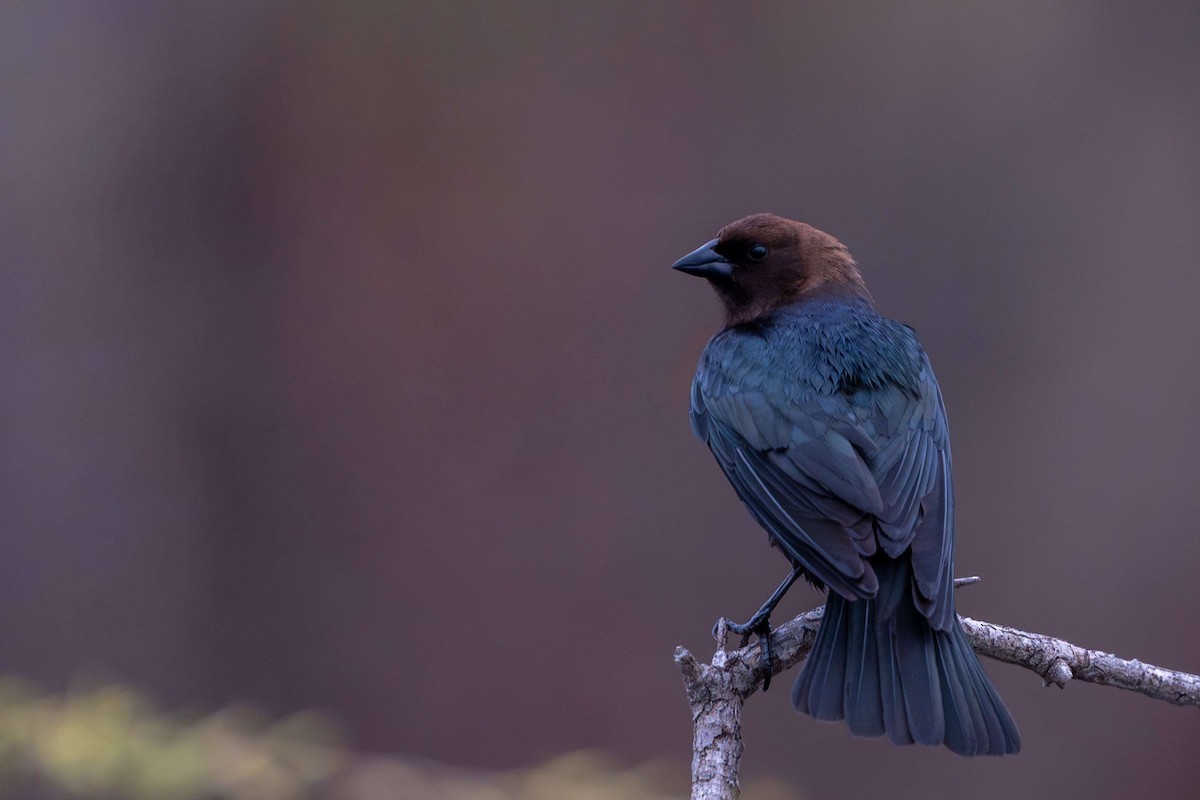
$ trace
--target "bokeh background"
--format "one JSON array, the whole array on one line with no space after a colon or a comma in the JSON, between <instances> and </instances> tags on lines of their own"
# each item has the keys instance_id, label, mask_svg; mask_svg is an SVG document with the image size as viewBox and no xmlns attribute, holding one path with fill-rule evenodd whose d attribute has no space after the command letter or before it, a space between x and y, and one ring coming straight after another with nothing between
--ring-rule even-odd
<instances>
[{"instance_id":1,"label":"bokeh background","mask_svg":"<svg viewBox=\"0 0 1200 800\"><path fill-rule=\"evenodd\" d=\"M56 694L84 682L122 681L167 707L209 710L247 701L271 719L314 710L338 728L351 751L396 754L474 770L518 770L581 748L600 748L625 765L658 758L687 774L691 725L672 651L678 643L707 655L714 618L748 616L787 570L688 428L685 398L697 355L720 318L707 287L666 268L734 218L765 209L813 223L850 245L883 312L917 327L938 371L952 421L959 509L958 573L985 577L959 596L960 611L1187 671L1199 671L1200 361L1200 6L1190 2L512 3L218 2L5 3L0 28L0 471L0 670ZM987 666L1023 730L1024 753L1010 760L960 760L939 749L896 749L793 714L785 688L752 698L745 714L745 778L781 780L805 797L1195 796L1200 715L1139 696L1081 684L1046 690L1032 673L993 663ZM782 609L797 613L822 601L797 588Z\"/></svg>"}]
</instances>

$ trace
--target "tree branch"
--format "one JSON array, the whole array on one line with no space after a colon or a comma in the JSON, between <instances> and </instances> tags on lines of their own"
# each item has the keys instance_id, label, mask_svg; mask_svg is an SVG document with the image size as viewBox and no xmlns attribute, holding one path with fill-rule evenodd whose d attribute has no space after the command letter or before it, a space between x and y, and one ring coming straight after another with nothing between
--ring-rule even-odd
<instances>
[{"instance_id":1,"label":"tree branch","mask_svg":"<svg viewBox=\"0 0 1200 800\"><path fill-rule=\"evenodd\" d=\"M674 659L682 671L694 723L691 800L736 800L739 794L739 764L742 751L741 714L745 699L761 688L764 675L759 668L761 642L726 651L724 619L719 626L719 644L711 664L700 664L688 650L677 646ZM1027 668L1042 677L1044 684L1063 686L1072 679L1130 690L1177 705L1200 706L1200 676L1180 672L1120 658L1105 652L1086 649L1056 638L960 616L965 633L978 654ZM803 613L771 632L773 676L803 661L813 646L824 607ZM957 579L956 586L977 582L978 578Z\"/></svg>"},{"instance_id":2,"label":"tree branch","mask_svg":"<svg viewBox=\"0 0 1200 800\"><path fill-rule=\"evenodd\" d=\"M1200 676L1124 659L1103 651L1085 649L1060 639L960 616L964 630L977 652L997 660L1025 667L1041 675L1046 685L1053 683L1061 687L1073 679L1130 690L1177 705L1200 706Z\"/></svg>"}]
</instances>

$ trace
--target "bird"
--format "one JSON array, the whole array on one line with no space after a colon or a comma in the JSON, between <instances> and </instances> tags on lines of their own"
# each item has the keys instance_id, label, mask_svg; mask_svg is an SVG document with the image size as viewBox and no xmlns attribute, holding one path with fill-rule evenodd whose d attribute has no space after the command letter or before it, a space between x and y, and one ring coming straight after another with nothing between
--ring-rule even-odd
<instances>
[{"instance_id":1,"label":"bird","mask_svg":"<svg viewBox=\"0 0 1200 800\"><path fill-rule=\"evenodd\" d=\"M729 623L729 631L762 639L768 687L770 673L770 614L800 576L827 593L827 603L814 645L791 690L794 708L823 721L845 721L856 736L877 738L886 734L894 744L941 745L962 756L1014 754L1021 748L1018 727L982 667L956 616L954 594L954 505L950 443L943 397L915 329L879 314L855 261L840 240L809 225L764 212L737 220L671 266L677 271L706 279L724 305L725 325L703 349L691 389L690 420L694 434L709 448L744 505L793 567L787 578L746 624Z\"/></svg>"}]
</instances>

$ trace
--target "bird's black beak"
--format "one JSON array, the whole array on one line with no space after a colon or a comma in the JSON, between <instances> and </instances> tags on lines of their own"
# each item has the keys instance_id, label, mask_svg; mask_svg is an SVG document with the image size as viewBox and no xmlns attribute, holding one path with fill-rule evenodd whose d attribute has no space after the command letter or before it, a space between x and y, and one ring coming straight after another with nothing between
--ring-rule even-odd
<instances>
[{"instance_id":1,"label":"bird's black beak","mask_svg":"<svg viewBox=\"0 0 1200 800\"><path fill-rule=\"evenodd\" d=\"M731 277L733 267L732 263L715 251L714 247L718 244L719 239L713 239L674 263L672 268L688 274L712 280L721 279L727 279Z\"/></svg>"}]
</instances>

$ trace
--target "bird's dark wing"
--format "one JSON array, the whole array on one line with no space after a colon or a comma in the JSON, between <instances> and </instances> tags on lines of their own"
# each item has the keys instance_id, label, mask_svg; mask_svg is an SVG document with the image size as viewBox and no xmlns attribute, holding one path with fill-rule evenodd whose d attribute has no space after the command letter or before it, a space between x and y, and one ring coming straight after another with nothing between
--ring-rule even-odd
<instances>
[{"instance_id":1,"label":"bird's dark wing","mask_svg":"<svg viewBox=\"0 0 1200 800\"><path fill-rule=\"evenodd\" d=\"M953 559L954 521L949 438L943 399L927 359L922 352L915 393L891 392L871 392L875 426L888 426L888 433L876 436L884 445L872 458L872 471L877 477L883 508L875 514L881 548L890 556L897 559L910 547L914 581L913 596L917 607L936 630L948 630L954 619L953 586Z\"/></svg>"},{"instance_id":2,"label":"bird's dark wing","mask_svg":"<svg viewBox=\"0 0 1200 800\"><path fill-rule=\"evenodd\" d=\"M817 579L849 599L873 597L879 586L869 560L879 550L896 559L912 546L915 604L938 630L953 618L951 566L953 529L948 438L940 393L923 353L915 390L888 383L847 391L798 382L795 371L761 368L752 347L732 347L703 360L693 385L691 418L696 435L707 443L742 500L785 553Z\"/></svg>"}]
</instances>

